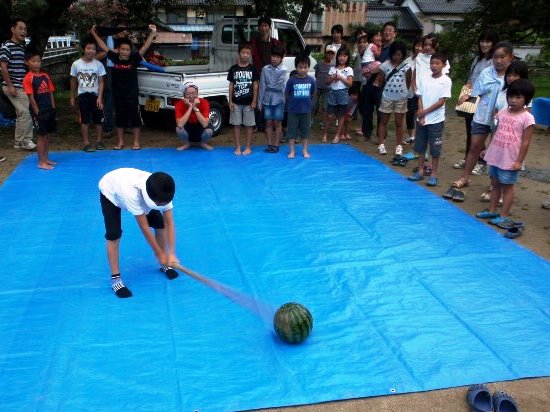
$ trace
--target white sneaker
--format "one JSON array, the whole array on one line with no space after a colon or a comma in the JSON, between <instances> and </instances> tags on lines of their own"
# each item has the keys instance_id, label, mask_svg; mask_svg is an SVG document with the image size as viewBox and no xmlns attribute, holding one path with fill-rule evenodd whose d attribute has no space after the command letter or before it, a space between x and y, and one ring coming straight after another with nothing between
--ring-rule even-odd
<instances>
[{"instance_id":1,"label":"white sneaker","mask_svg":"<svg viewBox=\"0 0 550 412\"><path fill-rule=\"evenodd\" d=\"M388 154L387 153L387 152L384 144L380 144L378 147L378 153L382 155Z\"/></svg>"},{"instance_id":2,"label":"white sneaker","mask_svg":"<svg viewBox=\"0 0 550 412\"><path fill-rule=\"evenodd\" d=\"M458 169L463 169L465 166L466 161L463 159L453 165L453 168Z\"/></svg>"},{"instance_id":3,"label":"white sneaker","mask_svg":"<svg viewBox=\"0 0 550 412\"><path fill-rule=\"evenodd\" d=\"M29 150L33 150L36 148L36 144L30 140L25 140L20 144L21 149Z\"/></svg>"},{"instance_id":4,"label":"white sneaker","mask_svg":"<svg viewBox=\"0 0 550 412\"><path fill-rule=\"evenodd\" d=\"M482 175L485 169L485 165L481 163L478 163L474 168L471 173L473 175L479 176Z\"/></svg>"},{"instance_id":5,"label":"white sneaker","mask_svg":"<svg viewBox=\"0 0 550 412\"><path fill-rule=\"evenodd\" d=\"M401 145L397 145L395 149L395 155L397 155L401 156L403 153L403 149Z\"/></svg>"},{"instance_id":6,"label":"white sneaker","mask_svg":"<svg viewBox=\"0 0 550 412\"><path fill-rule=\"evenodd\" d=\"M406 144L410 144L414 142L415 138L414 136L410 136L406 138L405 137L404 143Z\"/></svg>"}]
</instances>

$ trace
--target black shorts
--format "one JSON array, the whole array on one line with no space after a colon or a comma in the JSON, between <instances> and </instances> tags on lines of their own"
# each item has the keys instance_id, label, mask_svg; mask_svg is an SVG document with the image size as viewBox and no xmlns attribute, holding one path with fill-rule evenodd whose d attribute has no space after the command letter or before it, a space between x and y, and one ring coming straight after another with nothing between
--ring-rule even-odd
<instances>
[{"instance_id":1,"label":"black shorts","mask_svg":"<svg viewBox=\"0 0 550 412\"><path fill-rule=\"evenodd\" d=\"M98 97L95 93L91 93L83 93L78 96L79 109L80 113L80 123L86 125L92 122L97 125L102 125L104 116L102 111L97 106L97 97Z\"/></svg>"},{"instance_id":2,"label":"black shorts","mask_svg":"<svg viewBox=\"0 0 550 412\"><path fill-rule=\"evenodd\" d=\"M121 215L121 209L115 205L100 192L100 200L105 226L105 239L113 241L118 239L122 236ZM158 229L164 229L164 219L162 213L158 210L151 210L147 216L148 223L151 228Z\"/></svg>"},{"instance_id":3,"label":"black shorts","mask_svg":"<svg viewBox=\"0 0 550 412\"><path fill-rule=\"evenodd\" d=\"M114 95L115 109L115 126L118 128L124 128L128 127L130 128L141 127L143 123L142 122L139 105L139 101L137 97L120 96Z\"/></svg>"},{"instance_id":4,"label":"black shorts","mask_svg":"<svg viewBox=\"0 0 550 412\"><path fill-rule=\"evenodd\" d=\"M40 136L44 136L48 134L57 132L57 127L56 114L55 109L51 108L46 109L40 109L39 114L32 116L33 123L36 133Z\"/></svg>"}]
</instances>

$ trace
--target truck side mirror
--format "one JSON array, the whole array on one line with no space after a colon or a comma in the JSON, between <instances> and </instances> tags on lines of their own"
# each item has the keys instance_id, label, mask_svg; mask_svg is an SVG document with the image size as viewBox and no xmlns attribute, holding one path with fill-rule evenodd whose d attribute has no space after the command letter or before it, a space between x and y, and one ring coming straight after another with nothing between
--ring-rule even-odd
<instances>
[{"instance_id":1,"label":"truck side mirror","mask_svg":"<svg viewBox=\"0 0 550 412\"><path fill-rule=\"evenodd\" d=\"M311 52L311 48L310 45L306 45L304 51L305 55L310 56Z\"/></svg>"}]
</instances>

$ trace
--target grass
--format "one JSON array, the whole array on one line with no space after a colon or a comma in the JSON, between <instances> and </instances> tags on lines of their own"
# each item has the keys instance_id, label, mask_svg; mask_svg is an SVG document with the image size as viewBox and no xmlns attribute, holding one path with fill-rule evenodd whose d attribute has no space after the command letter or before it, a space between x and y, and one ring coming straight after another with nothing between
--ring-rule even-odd
<instances>
[{"instance_id":1,"label":"grass","mask_svg":"<svg viewBox=\"0 0 550 412\"><path fill-rule=\"evenodd\" d=\"M550 97L550 78L541 74L537 74L532 80L535 86L536 90L535 97Z\"/></svg>"}]
</instances>

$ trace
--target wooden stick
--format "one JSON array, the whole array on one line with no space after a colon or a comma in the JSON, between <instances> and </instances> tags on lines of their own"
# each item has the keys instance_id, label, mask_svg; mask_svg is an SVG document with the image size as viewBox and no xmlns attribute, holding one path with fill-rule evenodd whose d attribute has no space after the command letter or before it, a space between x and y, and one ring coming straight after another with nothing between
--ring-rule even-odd
<instances>
[{"instance_id":1,"label":"wooden stick","mask_svg":"<svg viewBox=\"0 0 550 412\"><path fill-rule=\"evenodd\" d=\"M244 307L252 311L261 317L269 321L273 314L273 310L268 306L243 293L234 290L228 286L214 280L208 278L184 266L177 262L171 262L170 266L182 272L204 284Z\"/></svg>"}]
</instances>

